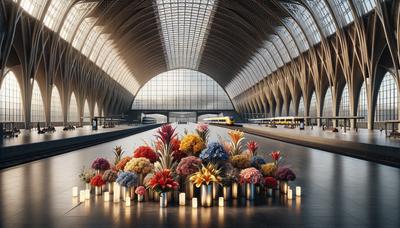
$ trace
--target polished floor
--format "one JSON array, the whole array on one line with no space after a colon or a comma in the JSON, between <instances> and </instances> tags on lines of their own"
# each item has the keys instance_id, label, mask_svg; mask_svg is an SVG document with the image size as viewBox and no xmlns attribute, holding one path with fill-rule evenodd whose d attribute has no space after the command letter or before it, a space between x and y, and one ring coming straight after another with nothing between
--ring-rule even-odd
<instances>
[{"instance_id":1,"label":"polished floor","mask_svg":"<svg viewBox=\"0 0 400 228\"><path fill-rule=\"evenodd\" d=\"M344 156L254 136L246 135L247 140L257 140L260 145L260 151L266 156L271 150L279 150L285 155L285 161L297 174L297 179L293 184L302 186L302 197L289 201L284 198L277 197L259 202L254 205L240 201L222 208L197 208L173 206L161 210L157 203L146 202L127 208L120 204L106 203L99 197L94 197L88 202L81 204L71 197L71 187L81 185L78 176L83 165L88 166L93 159L100 156L112 158L112 148L117 145L123 145L127 155L132 154L133 149L145 141L150 142L154 136L154 130L122 139L26 164L0 171L0 227L7 227L161 227L358 227L400 227L400 169ZM226 129L211 126L212 133L211 140L217 140L218 136L227 137ZM194 125L179 125L178 130L181 135L186 127L190 131Z\"/></svg>"}]
</instances>

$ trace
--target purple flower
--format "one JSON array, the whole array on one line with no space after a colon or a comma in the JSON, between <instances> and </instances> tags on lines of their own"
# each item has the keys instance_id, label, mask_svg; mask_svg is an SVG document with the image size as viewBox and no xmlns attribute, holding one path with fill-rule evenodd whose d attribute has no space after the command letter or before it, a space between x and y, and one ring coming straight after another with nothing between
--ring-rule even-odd
<instances>
[{"instance_id":1,"label":"purple flower","mask_svg":"<svg viewBox=\"0 0 400 228\"><path fill-rule=\"evenodd\" d=\"M279 180L286 181L292 181L296 179L296 176L294 172L290 169L286 167L279 167L275 174L277 179Z\"/></svg>"},{"instance_id":2,"label":"purple flower","mask_svg":"<svg viewBox=\"0 0 400 228\"><path fill-rule=\"evenodd\" d=\"M98 170L106 170L110 169L110 164L107 159L101 158L97 158L97 159L93 161L92 166L93 169Z\"/></svg>"},{"instance_id":3,"label":"purple flower","mask_svg":"<svg viewBox=\"0 0 400 228\"><path fill-rule=\"evenodd\" d=\"M186 176L194 173L198 171L198 170L201 165L202 160L194 156L190 156L182 159L179 163L176 169L177 174L181 175L182 176Z\"/></svg>"}]
</instances>

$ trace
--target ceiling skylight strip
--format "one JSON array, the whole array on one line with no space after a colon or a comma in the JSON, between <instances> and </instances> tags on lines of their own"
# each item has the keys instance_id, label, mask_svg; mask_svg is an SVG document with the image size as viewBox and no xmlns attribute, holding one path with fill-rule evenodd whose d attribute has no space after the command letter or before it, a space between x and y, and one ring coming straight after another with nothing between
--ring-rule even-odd
<instances>
[{"instance_id":1,"label":"ceiling skylight strip","mask_svg":"<svg viewBox=\"0 0 400 228\"><path fill-rule=\"evenodd\" d=\"M208 34L209 27L212 21L214 9L215 9L217 0L155 0L157 7L162 35L164 42L164 50L167 56L168 65L169 69L183 68L198 69L202 53Z\"/></svg>"}]
</instances>

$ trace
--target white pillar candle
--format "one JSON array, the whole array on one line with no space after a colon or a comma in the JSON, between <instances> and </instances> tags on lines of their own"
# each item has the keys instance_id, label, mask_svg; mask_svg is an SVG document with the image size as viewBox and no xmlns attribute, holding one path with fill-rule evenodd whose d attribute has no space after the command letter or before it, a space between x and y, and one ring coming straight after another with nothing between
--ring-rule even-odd
<instances>
[{"instance_id":1,"label":"white pillar candle","mask_svg":"<svg viewBox=\"0 0 400 228\"><path fill-rule=\"evenodd\" d=\"M72 190L72 196L74 197L78 197L78 187L73 187Z\"/></svg>"},{"instance_id":2,"label":"white pillar candle","mask_svg":"<svg viewBox=\"0 0 400 228\"><path fill-rule=\"evenodd\" d=\"M192 208L197 208L198 206L198 201L196 197L195 197L193 198L192 199Z\"/></svg>"},{"instance_id":3,"label":"white pillar candle","mask_svg":"<svg viewBox=\"0 0 400 228\"><path fill-rule=\"evenodd\" d=\"M80 197L80 201L81 203L85 201L85 190L81 190L80 192L80 196L78 197Z\"/></svg>"},{"instance_id":4,"label":"white pillar candle","mask_svg":"<svg viewBox=\"0 0 400 228\"><path fill-rule=\"evenodd\" d=\"M85 192L85 199L88 200L90 199L90 189L86 189Z\"/></svg>"},{"instance_id":5,"label":"white pillar candle","mask_svg":"<svg viewBox=\"0 0 400 228\"><path fill-rule=\"evenodd\" d=\"M293 196L292 189L289 189L288 192L287 197L290 201L291 200Z\"/></svg>"},{"instance_id":6,"label":"white pillar candle","mask_svg":"<svg viewBox=\"0 0 400 228\"><path fill-rule=\"evenodd\" d=\"M184 206L186 202L186 198L185 193L179 193L179 205Z\"/></svg>"},{"instance_id":7,"label":"white pillar candle","mask_svg":"<svg viewBox=\"0 0 400 228\"><path fill-rule=\"evenodd\" d=\"M301 187L300 186L296 186L296 196L300 196L299 197L301 196Z\"/></svg>"},{"instance_id":8,"label":"white pillar candle","mask_svg":"<svg viewBox=\"0 0 400 228\"><path fill-rule=\"evenodd\" d=\"M130 207L131 205L131 200L130 196L127 196L126 198L125 205L126 207Z\"/></svg>"},{"instance_id":9,"label":"white pillar candle","mask_svg":"<svg viewBox=\"0 0 400 228\"><path fill-rule=\"evenodd\" d=\"M110 197L108 196L110 196L109 192L104 192L104 200L105 202L109 202L110 201Z\"/></svg>"},{"instance_id":10,"label":"white pillar candle","mask_svg":"<svg viewBox=\"0 0 400 228\"><path fill-rule=\"evenodd\" d=\"M116 203L120 202L120 185L116 184L114 184L114 189L113 198L113 202Z\"/></svg>"},{"instance_id":11,"label":"white pillar candle","mask_svg":"<svg viewBox=\"0 0 400 228\"><path fill-rule=\"evenodd\" d=\"M219 207L224 207L224 197L219 197Z\"/></svg>"}]
</instances>

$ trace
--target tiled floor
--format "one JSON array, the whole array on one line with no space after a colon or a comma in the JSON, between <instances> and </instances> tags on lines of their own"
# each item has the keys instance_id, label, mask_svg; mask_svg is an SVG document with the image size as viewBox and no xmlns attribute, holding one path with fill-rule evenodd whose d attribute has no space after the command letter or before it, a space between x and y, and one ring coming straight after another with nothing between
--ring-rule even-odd
<instances>
[{"instance_id":1,"label":"tiled floor","mask_svg":"<svg viewBox=\"0 0 400 228\"><path fill-rule=\"evenodd\" d=\"M237 201L223 208L197 208L173 206L161 210L157 203L145 202L140 204L134 203L132 207L127 208L120 204L106 203L99 197L92 196L90 202L79 204L71 196L71 188L78 185L83 187L79 180L78 175L83 165L88 166L93 159L100 156L112 158L112 148L117 145L121 145L125 148L126 154L130 155L136 146L143 144L143 140L150 142L154 136L154 131L149 131L137 135L57 156L0 171L0 227L117 227L121 226L142 227L281 227L400 227L400 169L330 153L254 136L246 135L247 140L259 141L261 154L267 156L271 150L280 150L285 156L285 161L297 174L297 180L291 185L302 185L303 197L289 201L278 196L258 202L253 206L244 201ZM226 129L212 127L211 141L217 140L218 136L227 137ZM178 129L181 135L186 127L190 131L193 126L180 125Z\"/></svg>"}]
</instances>

